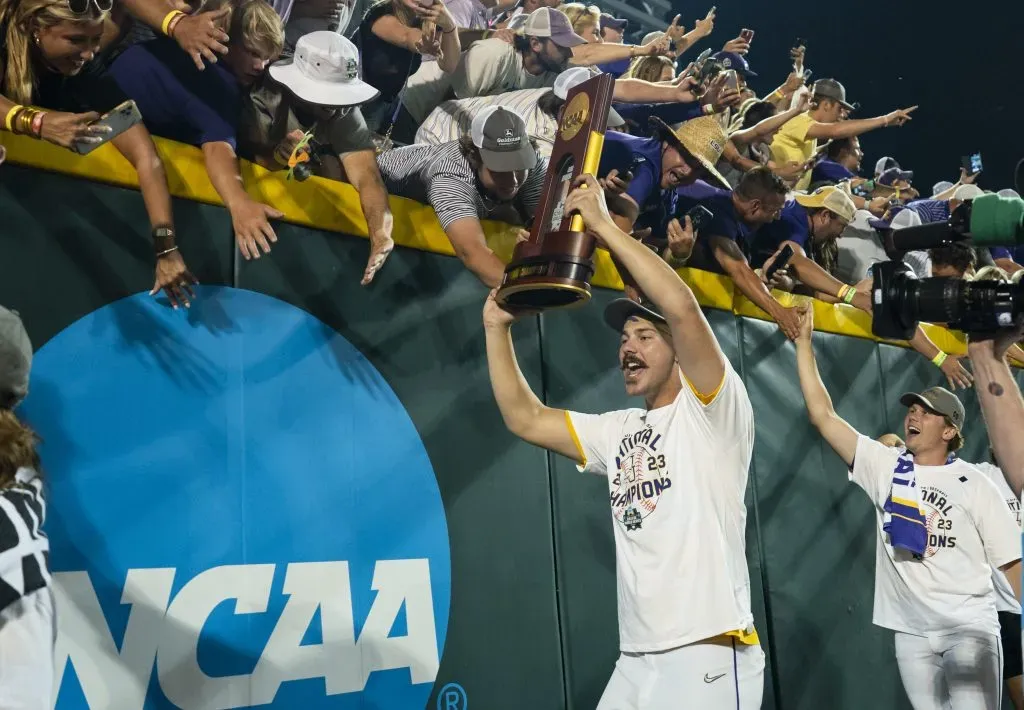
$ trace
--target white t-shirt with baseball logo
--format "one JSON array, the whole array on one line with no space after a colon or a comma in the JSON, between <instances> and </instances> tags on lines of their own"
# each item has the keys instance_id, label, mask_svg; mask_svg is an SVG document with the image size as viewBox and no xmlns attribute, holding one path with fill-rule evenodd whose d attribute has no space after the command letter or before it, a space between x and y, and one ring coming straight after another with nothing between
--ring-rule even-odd
<instances>
[{"instance_id":1,"label":"white t-shirt with baseball logo","mask_svg":"<svg viewBox=\"0 0 1024 710\"><path fill-rule=\"evenodd\" d=\"M1015 518L1019 528L1021 524L1021 502L1010 488L1001 469L990 463L975 463L974 466L984 473L994 482L1011 513ZM1004 573L997 569L993 569L992 579L997 598L997 611L1021 614L1021 606L1015 595Z\"/></svg>"},{"instance_id":2,"label":"white t-shirt with baseball logo","mask_svg":"<svg viewBox=\"0 0 1024 710\"><path fill-rule=\"evenodd\" d=\"M727 364L723 383L709 404L704 404L685 382L673 404L653 410L629 409L598 415L568 413L569 420L584 460L583 470L607 476L616 547L618 610L621 650L625 652L660 652L732 632L744 643L757 643L750 603L750 585L745 553L746 510L744 499L754 439L753 412L745 387L736 372Z\"/></svg>"},{"instance_id":3,"label":"white t-shirt with baseball logo","mask_svg":"<svg viewBox=\"0 0 1024 710\"><path fill-rule=\"evenodd\" d=\"M1021 558L1020 530L994 483L975 467L960 460L941 466L915 466L915 475L927 523L928 544L925 553L919 560L906 550L893 548L883 530L883 508L890 491L899 451L861 435L850 479L867 492L876 508L877 536L873 624L917 636L941 636L969 629L999 634L992 570Z\"/></svg>"}]
</instances>

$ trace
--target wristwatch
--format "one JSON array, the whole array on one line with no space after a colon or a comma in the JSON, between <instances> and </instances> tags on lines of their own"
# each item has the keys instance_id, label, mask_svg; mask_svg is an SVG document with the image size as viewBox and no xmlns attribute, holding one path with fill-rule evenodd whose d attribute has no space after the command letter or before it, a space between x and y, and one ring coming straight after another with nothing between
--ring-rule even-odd
<instances>
[{"instance_id":1,"label":"wristwatch","mask_svg":"<svg viewBox=\"0 0 1024 710\"><path fill-rule=\"evenodd\" d=\"M158 256L168 252L176 248L175 239L175 232L173 228L165 226L153 228L152 235L154 242L154 250Z\"/></svg>"}]
</instances>

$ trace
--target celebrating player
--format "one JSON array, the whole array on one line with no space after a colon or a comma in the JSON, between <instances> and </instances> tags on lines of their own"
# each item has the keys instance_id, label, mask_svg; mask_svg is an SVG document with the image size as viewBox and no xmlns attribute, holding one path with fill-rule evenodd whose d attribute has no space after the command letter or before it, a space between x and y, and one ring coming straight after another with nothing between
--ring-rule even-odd
<instances>
[{"instance_id":1,"label":"celebrating player","mask_svg":"<svg viewBox=\"0 0 1024 710\"><path fill-rule=\"evenodd\" d=\"M940 387L904 395L900 400L908 409L904 422L905 449L894 449L861 435L837 415L818 372L811 341L814 320L809 306L801 311L801 332L796 344L799 377L811 422L850 468L850 479L868 494L875 507L878 526L873 623L895 631L895 656L904 687L914 710L999 710L1002 664L999 621L991 576L992 566L1000 570L1019 597L1021 551L1018 526L992 480L953 454L963 445L964 407L954 394Z\"/></svg>"},{"instance_id":2,"label":"celebrating player","mask_svg":"<svg viewBox=\"0 0 1024 710\"><path fill-rule=\"evenodd\" d=\"M628 395L644 396L646 407L591 415L552 409L540 403L518 369L509 329L521 314L500 308L491 292L484 309L488 362L495 398L508 428L523 440L578 461L580 469L607 476L616 547L618 610L621 654L597 710L685 707L710 710L760 708L763 690L764 657L753 624L745 550L745 491L754 438L752 407L742 381L723 354L691 290L658 256L617 228L608 213L602 189L592 177L584 177L565 201L566 211L579 211L589 229L632 276L642 292L656 295L647 307L623 298L610 303L604 319L620 336L619 361Z\"/></svg>"}]
</instances>

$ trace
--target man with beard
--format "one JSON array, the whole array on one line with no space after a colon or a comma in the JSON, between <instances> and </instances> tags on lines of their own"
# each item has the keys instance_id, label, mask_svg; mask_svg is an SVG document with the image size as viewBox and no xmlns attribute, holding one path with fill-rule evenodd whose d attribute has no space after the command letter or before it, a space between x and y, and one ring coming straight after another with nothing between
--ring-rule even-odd
<instances>
[{"instance_id":1,"label":"man with beard","mask_svg":"<svg viewBox=\"0 0 1024 710\"><path fill-rule=\"evenodd\" d=\"M873 624L895 631L895 660L907 695L914 710L995 710L1000 707L1002 662L1000 636L992 567L1002 573L1018 598L1020 589L1020 530L995 484L984 474L955 455L964 443L965 409L954 393L940 387L903 395L899 402L908 408L904 421L906 448L897 451L859 433L836 412L818 372L812 345L813 311L808 305L801 312L801 332L796 344L798 375L811 423L846 464L850 481L865 490L876 512L876 555Z\"/></svg>"},{"instance_id":2,"label":"man with beard","mask_svg":"<svg viewBox=\"0 0 1024 710\"><path fill-rule=\"evenodd\" d=\"M527 132L525 121L518 113L503 107L490 107L477 114L472 123L470 132L459 140L435 145L413 145L384 152L377 158L380 171L389 193L404 196L432 206L458 257L484 283L493 289L501 284L505 265L487 245L480 220L493 217L498 210L514 211L523 225L538 208L547 169L547 161L538 158L536 147Z\"/></svg>"},{"instance_id":3,"label":"man with beard","mask_svg":"<svg viewBox=\"0 0 1024 710\"><path fill-rule=\"evenodd\" d=\"M753 625L745 551L745 492L754 437L753 411L742 380L725 357L693 293L660 257L614 224L598 181L585 175L568 198L564 209L580 213L587 228L653 299L644 305L625 298L611 302L604 312L605 322L620 336L618 360L628 395L644 397L644 407L591 415L548 408L531 391L516 362L510 326L523 314L500 307L491 292L483 313L489 370L495 398L508 429L521 439L576 461L583 470L607 477L615 541L621 654L597 710L631 710L678 707L682 698L689 709L759 708L763 691L764 656Z\"/></svg>"}]
</instances>

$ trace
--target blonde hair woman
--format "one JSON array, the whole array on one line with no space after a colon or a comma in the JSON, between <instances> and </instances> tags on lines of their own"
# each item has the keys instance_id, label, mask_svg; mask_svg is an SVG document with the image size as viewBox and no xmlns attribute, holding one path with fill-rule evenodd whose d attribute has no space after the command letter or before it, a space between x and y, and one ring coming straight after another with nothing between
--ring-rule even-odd
<instances>
[{"instance_id":1,"label":"blonde hair woman","mask_svg":"<svg viewBox=\"0 0 1024 710\"><path fill-rule=\"evenodd\" d=\"M675 80L675 63L672 59L662 56L648 56L638 58L634 60L622 78L631 78L656 83Z\"/></svg>"},{"instance_id":2,"label":"blonde hair woman","mask_svg":"<svg viewBox=\"0 0 1024 710\"><path fill-rule=\"evenodd\" d=\"M42 530L46 510L40 476L35 434L21 423L10 410L0 409L0 547L5 553L0 560L0 580L19 580L18 585L4 584L0 593L0 699L5 710L32 710L50 706L53 680L53 657L56 628L48 562L49 544Z\"/></svg>"},{"instance_id":3,"label":"blonde hair woman","mask_svg":"<svg viewBox=\"0 0 1024 710\"><path fill-rule=\"evenodd\" d=\"M575 33L587 40L588 43L603 43L600 30L600 22L601 10L597 6L574 2L561 5L558 9L562 11L569 19Z\"/></svg>"},{"instance_id":4,"label":"blonde hair woman","mask_svg":"<svg viewBox=\"0 0 1024 710\"><path fill-rule=\"evenodd\" d=\"M1 0L0 5L0 113L6 130L45 140L68 149L77 143L99 143L107 129L93 124L102 112L111 110L127 98L95 60L112 0ZM147 129L140 123L110 141L136 168L143 197L151 223L156 250L156 276L152 294L164 291L176 309L180 303L187 306L195 279L188 270L176 245L170 197L162 165ZM53 110L39 110L32 106L42 106Z\"/></svg>"}]
</instances>

